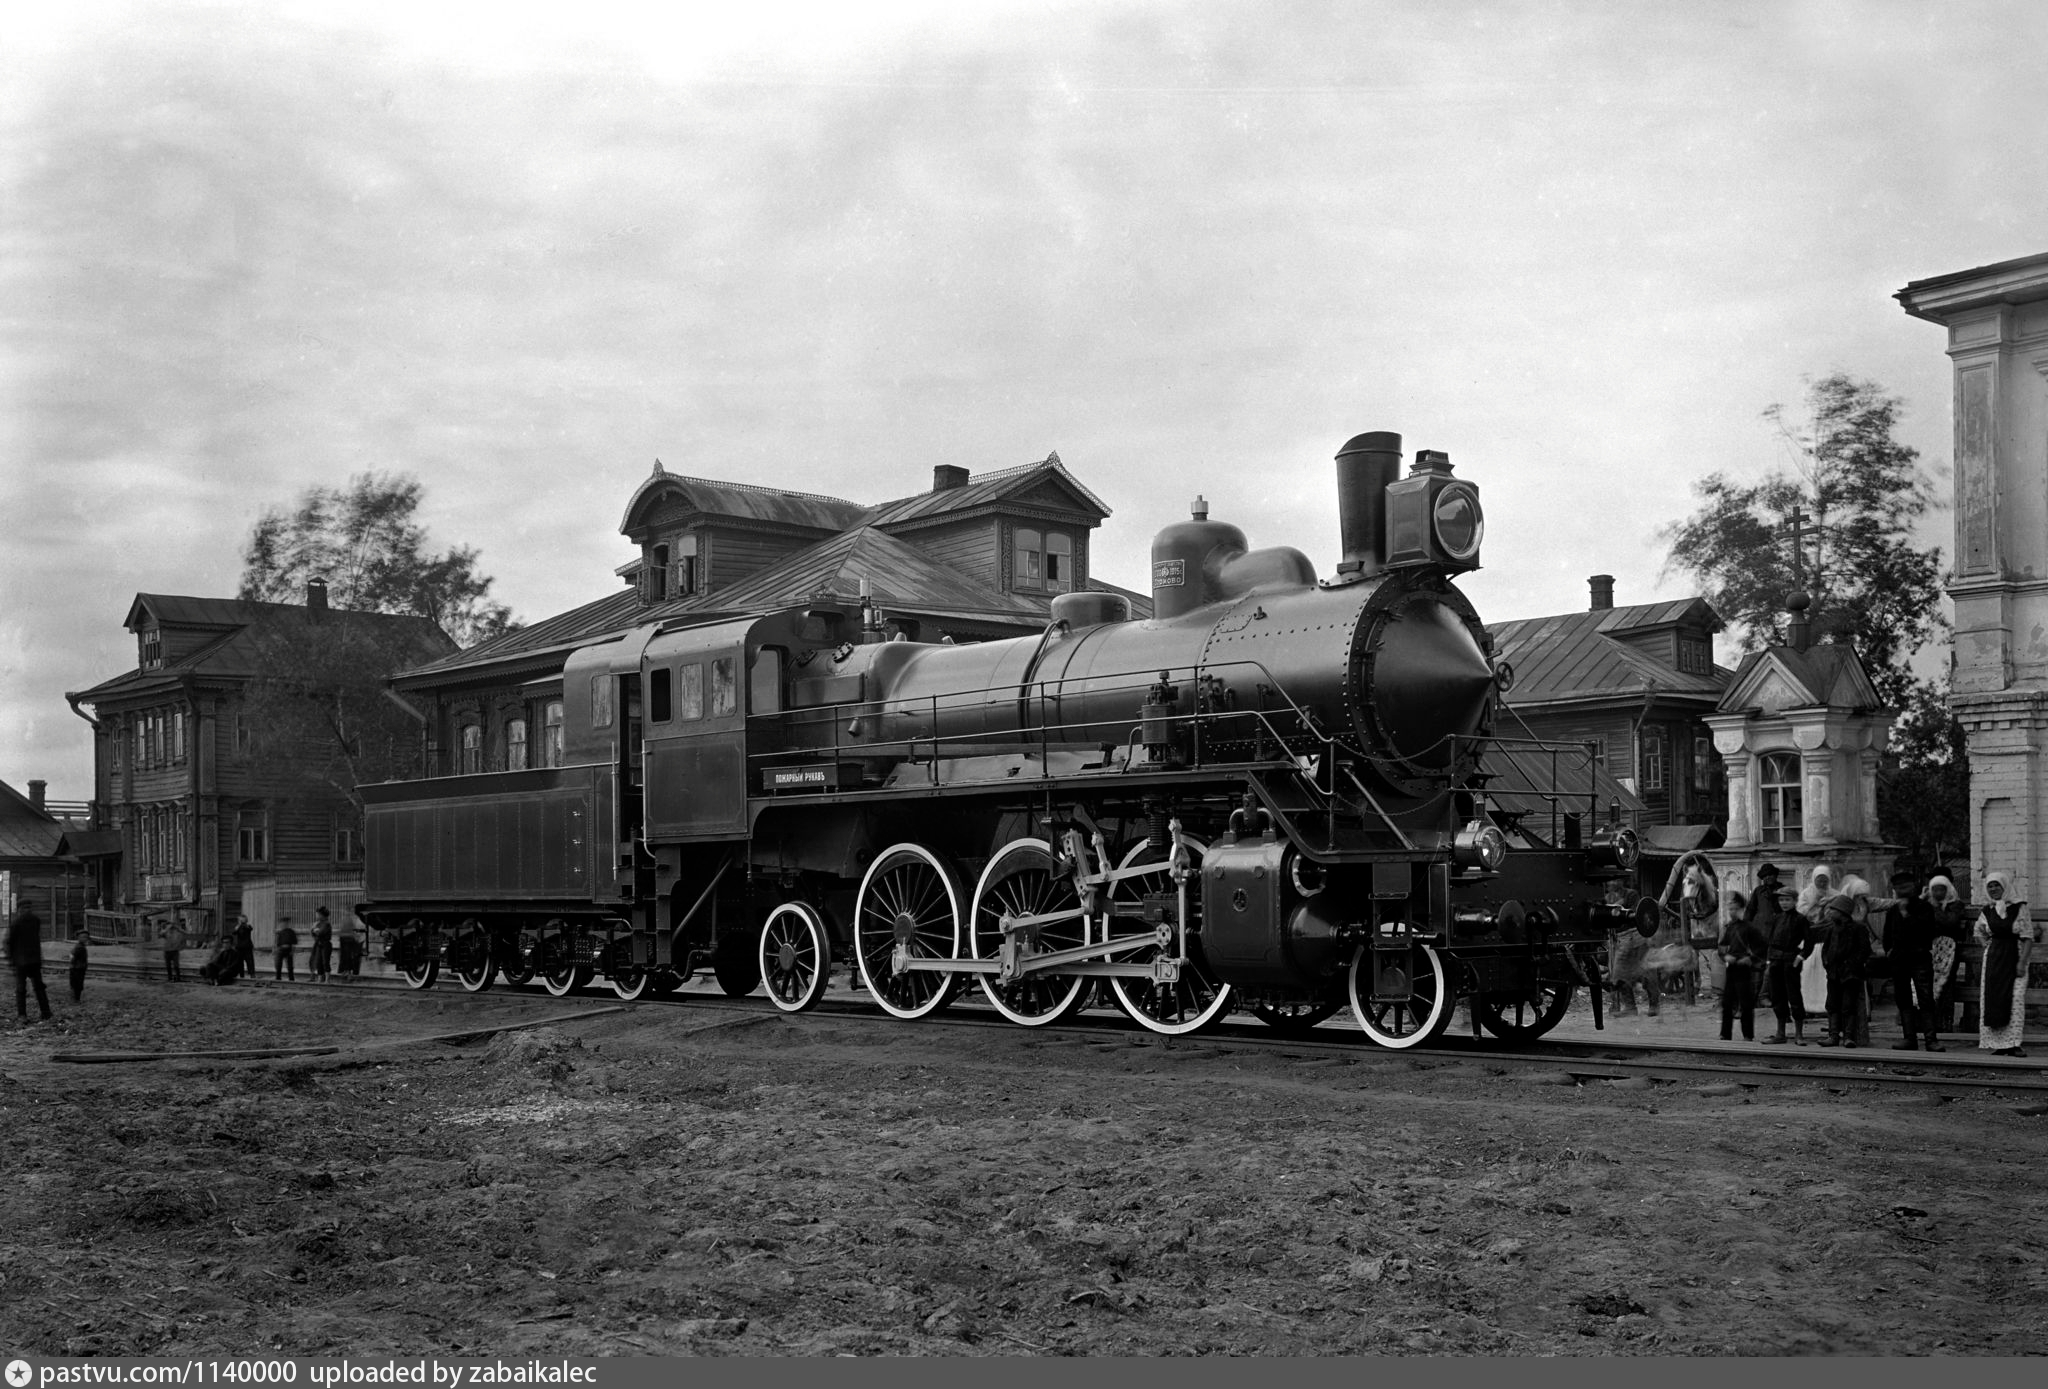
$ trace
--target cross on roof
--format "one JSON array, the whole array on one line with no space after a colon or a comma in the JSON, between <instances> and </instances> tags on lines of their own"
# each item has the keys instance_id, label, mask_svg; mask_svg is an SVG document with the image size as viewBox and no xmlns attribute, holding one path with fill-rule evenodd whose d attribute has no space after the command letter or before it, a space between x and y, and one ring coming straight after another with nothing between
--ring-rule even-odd
<instances>
[{"instance_id":1,"label":"cross on roof","mask_svg":"<svg viewBox=\"0 0 2048 1389\"><path fill-rule=\"evenodd\" d=\"M1785 523L1790 532L1792 544L1792 560L1796 585L1801 589L1806 587L1805 570L1804 540L1810 536L1817 537L1823 528L1817 524L1807 525L1807 518L1796 502Z\"/></svg>"}]
</instances>

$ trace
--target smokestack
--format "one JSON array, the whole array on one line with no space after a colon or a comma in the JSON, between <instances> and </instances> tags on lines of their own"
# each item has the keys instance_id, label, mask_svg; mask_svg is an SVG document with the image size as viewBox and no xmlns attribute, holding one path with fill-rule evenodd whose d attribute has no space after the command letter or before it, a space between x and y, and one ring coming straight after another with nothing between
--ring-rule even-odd
<instances>
[{"instance_id":1,"label":"smokestack","mask_svg":"<svg viewBox=\"0 0 2048 1389\"><path fill-rule=\"evenodd\" d=\"M328 611L328 594L326 581L320 577L314 577L307 580L306 587L306 604L309 614L317 618Z\"/></svg>"},{"instance_id":2,"label":"smokestack","mask_svg":"<svg viewBox=\"0 0 2048 1389\"><path fill-rule=\"evenodd\" d=\"M965 487L970 481L970 473L968 469L954 465L935 465L933 472L933 485L931 490L935 493Z\"/></svg>"},{"instance_id":3,"label":"smokestack","mask_svg":"<svg viewBox=\"0 0 2048 1389\"><path fill-rule=\"evenodd\" d=\"M1590 596L1590 611L1608 610L1614 608L1614 575L1599 574L1589 577Z\"/></svg>"},{"instance_id":4,"label":"smokestack","mask_svg":"<svg viewBox=\"0 0 2048 1389\"><path fill-rule=\"evenodd\" d=\"M1337 490L1342 558L1337 570L1340 581L1367 577L1378 572L1384 563L1386 487L1399 479L1402 454L1402 436L1393 432L1369 432L1354 437L1337 453Z\"/></svg>"},{"instance_id":5,"label":"smokestack","mask_svg":"<svg viewBox=\"0 0 2048 1389\"><path fill-rule=\"evenodd\" d=\"M27 782L28 798L33 809L42 810L46 808L46 790L47 784L45 780L32 779Z\"/></svg>"}]
</instances>

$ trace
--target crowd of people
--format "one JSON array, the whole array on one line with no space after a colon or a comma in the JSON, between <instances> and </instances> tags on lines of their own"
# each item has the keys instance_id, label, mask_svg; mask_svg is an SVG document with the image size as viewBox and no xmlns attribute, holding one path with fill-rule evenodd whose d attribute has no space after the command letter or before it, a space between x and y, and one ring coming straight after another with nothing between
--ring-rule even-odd
<instances>
[{"instance_id":1,"label":"crowd of people","mask_svg":"<svg viewBox=\"0 0 2048 1389\"><path fill-rule=\"evenodd\" d=\"M1944 1051L1939 1037L1951 1007L1963 942L1972 938L1983 948L1977 981L1978 1048L2003 1056L2022 1057L2028 963L2038 934L2023 900L2013 898L2010 876L2000 871L1985 876L1985 903L1967 906L1948 877L1902 868L1890 877L1890 899L1876 899L1865 879L1817 866L1803 889L1790 886L1772 864L1762 864L1752 896L1733 895L1718 947L1726 972L1722 990L1720 1037L1754 1040L1754 1017L1760 993L1768 995L1777 1030L1763 1042L1805 1044L1808 1016L1825 1019L1815 1040L1818 1046L1853 1048L1866 1038L1869 984L1890 982L1904 1037L1892 1049Z\"/></svg>"},{"instance_id":2,"label":"crowd of people","mask_svg":"<svg viewBox=\"0 0 2048 1389\"><path fill-rule=\"evenodd\" d=\"M363 942L351 921L345 919L337 929L327 906L318 907L309 935L308 982L360 978ZM231 984L244 975L255 978L257 969L254 929L245 914L236 918L234 926L214 941L205 964L198 971L201 980L217 986ZM289 915L281 919L272 946L274 980L296 982L299 935ZM182 929L174 924L162 937L166 980L183 980L181 955L188 942Z\"/></svg>"}]
</instances>

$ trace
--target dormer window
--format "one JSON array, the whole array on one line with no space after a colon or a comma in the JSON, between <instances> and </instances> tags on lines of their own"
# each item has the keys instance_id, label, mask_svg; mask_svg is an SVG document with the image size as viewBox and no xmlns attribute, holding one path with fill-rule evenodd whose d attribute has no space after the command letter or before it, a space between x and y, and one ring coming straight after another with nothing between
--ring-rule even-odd
<instances>
[{"instance_id":1,"label":"dormer window","mask_svg":"<svg viewBox=\"0 0 2048 1389\"><path fill-rule=\"evenodd\" d=\"M1681 633L1677 640L1677 662L1680 672L1704 676L1712 674L1711 645L1707 640Z\"/></svg>"},{"instance_id":2,"label":"dormer window","mask_svg":"<svg viewBox=\"0 0 2048 1389\"><path fill-rule=\"evenodd\" d=\"M162 664L162 649L161 632L159 628L151 627L140 633L140 652L141 668L146 670L160 668Z\"/></svg>"},{"instance_id":3,"label":"dormer window","mask_svg":"<svg viewBox=\"0 0 2048 1389\"><path fill-rule=\"evenodd\" d=\"M1047 531L1018 527L1013 533L1013 588L1020 591L1059 593L1071 591L1073 584L1073 539L1064 532Z\"/></svg>"},{"instance_id":4,"label":"dormer window","mask_svg":"<svg viewBox=\"0 0 2048 1389\"><path fill-rule=\"evenodd\" d=\"M697 592L699 584L699 540L695 534L684 534L649 547L640 578L643 598L650 603L690 596Z\"/></svg>"}]
</instances>

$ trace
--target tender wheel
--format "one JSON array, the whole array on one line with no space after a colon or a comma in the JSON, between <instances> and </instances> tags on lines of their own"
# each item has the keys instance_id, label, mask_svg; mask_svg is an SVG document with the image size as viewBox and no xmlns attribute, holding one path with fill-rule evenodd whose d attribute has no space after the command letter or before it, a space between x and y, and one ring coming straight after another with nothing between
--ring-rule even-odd
<instances>
[{"instance_id":1,"label":"tender wheel","mask_svg":"<svg viewBox=\"0 0 2048 1389\"><path fill-rule=\"evenodd\" d=\"M862 982L883 1010L898 1018L915 1019L936 1013L952 1001L958 977L948 973L894 970L893 955L900 942L913 957L957 959L961 942L961 893L955 874L934 852L919 845L905 843L890 848L873 862L862 880L855 906L855 953Z\"/></svg>"},{"instance_id":2,"label":"tender wheel","mask_svg":"<svg viewBox=\"0 0 2048 1389\"><path fill-rule=\"evenodd\" d=\"M1399 985L1408 991L1401 1001L1373 1002L1373 950L1363 947L1354 957L1349 974L1349 1000L1356 1020L1370 1039L1385 1048L1406 1049L1425 1044L1441 1036L1454 1012L1442 961L1435 950L1427 945L1412 945Z\"/></svg>"},{"instance_id":3,"label":"tender wheel","mask_svg":"<svg viewBox=\"0 0 2048 1389\"><path fill-rule=\"evenodd\" d=\"M476 993L489 989L497 977L498 967L494 954L491 934L478 920L471 918L464 920L447 944L447 964L465 991Z\"/></svg>"},{"instance_id":4,"label":"tender wheel","mask_svg":"<svg viewBox=\"0 0 2048 1389\"><path fill-rule=\"evenodd\" d=\"M575 935L568 928L544 933L537 949L539 975L548 993L559 998L582 989L592 977L590 971L576 962Z\"/></svg>"},{"instance_id":5,"label":"tender wheel","mask_svg":"<svg viewBox=\"0 0 2048 1389\"><path fill-rule=\"evenodd\" d=\"M1574 997L1576 985L1572 980L1538 979L1532 994L1511 1000L1474 998L1473 1003L1480 1023L1489 1032L1504 1041L1518 1043L1534 1041L1555 1028L1567 1012Z\"/></svg>"},{"instance_id":6,"label":"tender wheel","mask_svg":"<svg viewBox=\"0 0 2048 1389\"><path fill-rule=\"evenodd\" d=\"M518 986L530 983L535 975L535 957L537 953L537 941L531 931L519 931L513 933L500 942L497 954L497 961L502 979L507 985Z\"/></svg>"},{"instance_id":7,"label":"tender wheel","mask_svg":"<svg viewBox=\"0 0 2048 1389\"><path fill-rule=\"evenodd\" d=\"M1250 1010L1255 1017L1274 1030L1288 1036L1304 1036L1322 1022L1335 1015L1343 1005L1338 1001L1323 1001L1291 1000L1286 1002L1254 1005Z\"/></svg>"},{"instance_id":8,"label":"tender wheel","mask_svg":"<svg viewBox=\"0 0 2048 1389\"><path fill-rule=\"evenodd\" d=\"M438 978L440 963L433 951L430 929L415 920L400 938L400 943L409 961L400 970L409 988L417 990L431 988Z\"/></svg>"},{"instance_id":9,"label":"tender wheel","mask_svg":"<svg viewBox=\"0 0 2048 1389\"><path fill-rule=\"evenodd\" d=\"M1118 1005L1145 1029L1167 1035L1186 1035L1212 1025L1229 1011L1232 989L1214 978L1202 957L1199 931L1200 881L1189 882L1189 910L1194 919L1188 934L1188 957L1177 984L1160 984L1144 979L1113 977L1110 981ZM1133 899L1147 890L1165 891L1173 886L1168 862L1162 858L1157 873L1122 881L1113 889L1116 900ZM1151 849L1142 841L1125 854L1119 867L1129 867L1144 863ZM1162 954L1156 946L1114 958L1125 961L1147 962ZM1181 836L1193 866L1200 863L1205 845L1185 835Z\"/></svg>"},{"instance_id":10,"label":"tender wheel","mask_svg":"<svg viewBox=\"0 0 2048 1389\"><path fill-rule=\"evenodd\" d=\"M612 970L609 979L612 989L619 998L626 1001L636 1001L651 991L656 971L637 965L625 965Z\"/></svg>"},{"instance_id":11,"label":"tender wheel","mask_svg":"<svg viewBox=\"0 0 2048 1389\"><path fill-rule=\"evenodd\" d=\"M809 904L791 901L774 908L764 924L759 941L759 971L770 1000L781 1012L798 1013L814 1008L824 996L830 971L830 945L823 921Z\"/></svg>"},{"instance_id":12,"label":"tender wheel","mask_svg":"<svg viewBox=\"0 0 2048 1389\"><path fill-rule=\"evenodd\" d=\"M999 958L1004 940L1001 921L1004 915L1021 916L1072 910L1074 918L1039 927L1027 937L1036 951L1062 950L1087 943L1089 922L1079 912L1079 900L1069 876L1060 872L1051 846L1041 839L1022 839L1004 845L985 867L974 894L969 951L977 959ZM992 1005L1007 1019L1024 1026L1042 1026L1059 1021L1080 1009L1089 990L1086 978L1053 974L1034 974L1005 985L989 975L980 976L980 985Z\"/></svg>"}]
</instances>

